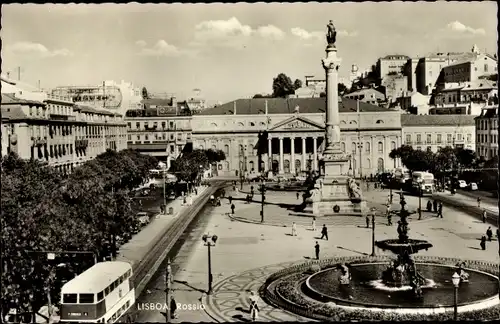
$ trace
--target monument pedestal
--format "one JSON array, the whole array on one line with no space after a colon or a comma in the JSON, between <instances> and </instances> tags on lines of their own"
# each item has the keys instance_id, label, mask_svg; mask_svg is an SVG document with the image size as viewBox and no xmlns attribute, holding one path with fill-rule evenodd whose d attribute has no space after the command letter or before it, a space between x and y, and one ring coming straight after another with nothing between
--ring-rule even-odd
<instances>
[{"instance_id":1,"label":"monument pedestal","mask_svg":"<svg viewBox=\"0 0 500 324\"><path fill-rule=\"evenodd\" d=\"M299 207L303 209L300 215L319 216L342 215L353 215L362 216L366 211L366 202L362 201L361 191L347 175L348 167L350 156L342 151L340 144L341 139L340 132L339 102L338 93L338 72L342 59L337 56L337 49L335 45L336 37L336 32L331 20L328 26L326 57L321 61L326 74L326 112L325 139L326 143L323 157L325 172L323 177L317 179L315 185L305 196L304 203Z\"/></svg>"}]
</instances>

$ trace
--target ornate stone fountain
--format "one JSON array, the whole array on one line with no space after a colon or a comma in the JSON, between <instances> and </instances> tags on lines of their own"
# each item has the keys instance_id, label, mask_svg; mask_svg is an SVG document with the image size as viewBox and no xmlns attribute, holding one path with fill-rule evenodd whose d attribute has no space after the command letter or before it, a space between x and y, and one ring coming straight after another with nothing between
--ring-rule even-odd
<instances>
[{"instance_id":1,"label":"ornate stone fountain","mask_svg":"<svg viewBox=\"0 0 500 324\"><path fill-rule=\"evenodd\" d=\"M408 233L409 230L407 218L410 214L405 208L406 203L403 195L401 195L401 202L400 221L398 221L398 239L390 239L376 242L375 245L383 250L389 250L398 256L392 263L383 273L382 278L383 284L390 287L397 287L410 286L414 292L416 296L421 296L423 287L427 286L427 280L419 273L411 256L421 250L429 248L433 246L429 241L410 239Z\"/></svg>"}]
</instances>

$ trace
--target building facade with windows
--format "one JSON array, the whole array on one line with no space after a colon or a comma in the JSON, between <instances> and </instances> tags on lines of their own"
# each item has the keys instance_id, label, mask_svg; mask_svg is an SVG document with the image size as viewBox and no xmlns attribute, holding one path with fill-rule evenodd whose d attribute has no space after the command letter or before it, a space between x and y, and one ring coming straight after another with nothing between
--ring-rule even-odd
<instances>
[{"instance_id":1,"label":"building facade with windows","mask_svg":"<svg viewBox=\"0 0 500 324\"><path fill-rule=\"evenodd\" d=\"M403 144L412 146L414 149L425 150L429 149L433 152L437 152L440 148L448 146L459 147L466 149L474 150L476 141L474 116L466 115L422 115L402 114L401 121Z\"/></svg>"},{"instance_id":2,"label":"building facade with windows","mask_svg":"<svg viewBox=\"0 0 500 324\"><path fill-rule=\"evenodd\" d=\"M167 162L167 167L170 167L170 162L187 149L191 149L192 137L191 114L188 108L180 108L176 105L175 107L169 107L165 106L153 108L127 111L125 118L127 126L127 147L149 155L155 156L160 160Z\"/></svg>"},{"instance_id":3,"label":"building facade with windows","mask_svg":"<svg viewBox=\"0 0 500 324\"><path fill-rule=\"evenodd\" d=\"M380 103L385 102L385 95L381 92L371 88L367 88L369 89L363 89L344 95L344 98L347 98L361 101L367 103L371 104L376 105Z\"/></svg>"},{"instance_id":4,"label":"building facade with windows","mask_svg":"<svg viewBox=\"0 0 500 324\"><path fill-rule=\"evenodd\" d=\"M46 95L44 102L17 98L11 94L2 94L2 145L2 155L14 152L23 159L35 159L48 164L63 172L70 172L76 167L94 158L108 149L119 151L126 148L126 126L120 115L90 107L75 105L70 98L51 95Z\"/></svg>"},{"instance_id":5,"label":"building facade with windows","mask_svg":"<svg viewBox=\"0 0 500 324\"><path fill-rule=\"evenodd\" d=\"M216 173L220 175L237 175L243 172L254 172L271 171L276 174L296 174L313 170L319 170L324 143L325 112L326 104L325 98L278 99L260 99L240 99L212 108L192 117L193 139L193 148L205 149L210 148L224 150L227 159L218 163ZM400 166L400 161L394 161L389 158L390 151L401 145L401 135L400 112L365 103L359 102L359 114L357 108L357 101L343 97L339 103L341 136L341 150L352 153L349 169L343 170L343 174L368 175L387 170L392 170Z\"/></svg>"},{"instance_id":6,"label":"building facade with windows","mask_svg":"<svg viewBox=\"0 0 500 324\"><path fill-rule=\"evenodd\" d=\"M488 160L498 155L498 142L499 138L498 125L498 105L491 107L483 108L480 115L475 118L476 138L476 151L478 156Z\"/></svg>"},{"instance_id":7,"label":"building facade with windows","mask_svg":"<svg viewBox=\"0 0 500 324\"><path fill-rule=\"evenodd\" d=\"M379 77L382 81L386 76L391 75L402 75L406 64L409 58L409 57L405 55L393 54L378 59L377 64L377 68Z\"/></svg>"}]
</instances>

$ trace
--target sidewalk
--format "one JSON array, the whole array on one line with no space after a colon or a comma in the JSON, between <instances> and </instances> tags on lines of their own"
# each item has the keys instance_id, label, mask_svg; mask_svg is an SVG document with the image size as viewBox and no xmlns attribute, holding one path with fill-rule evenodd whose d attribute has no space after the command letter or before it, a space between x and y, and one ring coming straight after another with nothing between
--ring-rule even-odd
<instances>
[{"instance_id":1,"label":"sidewalk","mask_svg":"<svg viewBox=\"0 0 500 324\"><path fill-rule=\"evenodd\" d=\"M473 216L481 216L484 209L487 211L487 216L491 219L497 220L499 216L499 210L498 205L496 205L482 201L481 200L480 207L478 207L477 200L478 199L458 193L456 193L453 195L448 191L433 194L433 198L441 201L445 204L453 205L452 206L463 210L467 212Z\"/></svg>"},{"instance_id":2,"label":"sidewalk","mask_svg":"<svg viewBox=\"0 0 500 324\"><path fill-rule=\"evenodd\" d=\"M174 211L173 215L158 214L152 218L150 223L144 227L141 231L132 237L130 241L120 247L116 261L122 261L129 262L132 266L133 270L140 263L151 249L152 246L158 241L165 230L170 224L188 205L184 205L182 196L177 198L177 199L167 202L166 210L173 206ZM199 190L196 196L193 192L191 195L194 205L196 202L196 198L203 194L208 187L203 185Z\"/></svg>"}]
</instances>

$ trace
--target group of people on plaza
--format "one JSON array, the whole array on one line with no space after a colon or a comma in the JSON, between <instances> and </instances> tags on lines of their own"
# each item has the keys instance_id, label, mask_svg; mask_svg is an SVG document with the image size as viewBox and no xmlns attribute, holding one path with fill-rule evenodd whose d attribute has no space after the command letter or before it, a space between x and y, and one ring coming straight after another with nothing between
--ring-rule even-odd
<instances>
[{"instance_id":1,"label":"group of people on plaza","mask_svg":"<svg viewBox=\"0 0 500 324\"><path fill-rule=\"evenodd\" d=\"M443 218L443 206L442 202L438 202L438 201L434 199L433 201L429 200L427 202L427 211L436 213L438 218Z\"/></svg>"}]
</instances>

